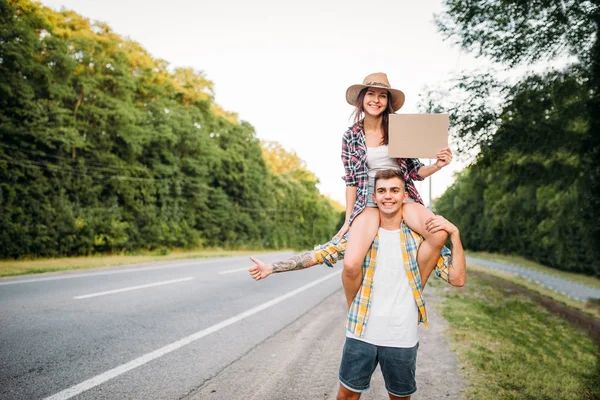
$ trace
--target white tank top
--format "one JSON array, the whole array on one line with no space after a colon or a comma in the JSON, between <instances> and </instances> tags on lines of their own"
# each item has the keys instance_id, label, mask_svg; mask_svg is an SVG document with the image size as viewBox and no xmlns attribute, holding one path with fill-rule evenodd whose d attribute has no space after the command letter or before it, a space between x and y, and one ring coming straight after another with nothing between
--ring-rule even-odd
<instances>
[{"instance_id":1,"label":"white tank top","mask_svg":"<svg viewBox=\"0 0 600 400\"><path fill-rule=\"evenodd\" d=\"M367 147L367 156L368 176L373 178L378 170L382 170L393 169L399 170L400 168L396 159L388 157L388 148L387 144L382 146L374 147Z\"/></svg>"},{"instance_id":2,"label":"white tank top","mask_svg":"<svg viewBox=\"0 0 600 400\"><path fill-rule=\"evenodd\" d=\"M346 336L379 346L409 348L414 347L418 341L418 308L405 270L400 241L400 230L389 231L379 228L379 242L371 296L371 305L367 324L363 337L358 337L347 331Z\"/></svg>"}]
</instances>

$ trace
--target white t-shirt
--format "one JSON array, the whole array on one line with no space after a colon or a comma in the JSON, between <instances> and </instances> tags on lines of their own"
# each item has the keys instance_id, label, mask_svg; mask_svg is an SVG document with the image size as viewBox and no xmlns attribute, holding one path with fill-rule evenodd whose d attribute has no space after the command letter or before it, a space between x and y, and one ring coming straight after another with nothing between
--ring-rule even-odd
<instances>
[{"instance_id":1,"label":"white t-shirt","mask_svg":"<svg viewBox=\"0 0 600 400\"><path fill-rule=\"evenodd\" d=\"M377 171L380 170L394 169L399 170L400 168L398 163L395 158L390 158L388 154L388 146L386 145L375 147L367 147L367 155L368 177L374 177Z\"/></svg>"},{"instance_id":2,"label":"white t-shirt","mask_svg":"<svg viewBox=\"0 0 600 400\"><path fill-rule=\"evenodd\" d=\"M418 309L405 270L400 241L400 230L390 231L379 228L379 245L373 279L373 286L371 296L371 305L368 320L363 337L358 337L347 331L347 336L356 339L380 346L410 348L415 346L418 341Z\"/></svg>"}]
</instances>

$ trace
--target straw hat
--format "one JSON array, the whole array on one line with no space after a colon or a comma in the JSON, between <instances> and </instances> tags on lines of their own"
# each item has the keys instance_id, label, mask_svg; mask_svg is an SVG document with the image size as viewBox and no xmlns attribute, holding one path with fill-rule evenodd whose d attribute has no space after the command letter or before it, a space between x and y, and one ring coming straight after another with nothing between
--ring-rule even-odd
<instances>
[{"instance_id":1,"label":"straw hat","mask_svg":"<svg viewBox=\"0 0 600 400\"><path fill-rule=\"evenodd\" d=\"M397 89L393 89L389 83L386 73L374 73L369 75L363 80L363 84L357 84L349 87L346 92L346 99L349 104L355 106L359 94L361 90L367 87L375 87L387 89L391 94L391 100L392 108L394 112L398 111L403 105L405 100L405 96L403 92Z\"/></svg>"}]
</instances>

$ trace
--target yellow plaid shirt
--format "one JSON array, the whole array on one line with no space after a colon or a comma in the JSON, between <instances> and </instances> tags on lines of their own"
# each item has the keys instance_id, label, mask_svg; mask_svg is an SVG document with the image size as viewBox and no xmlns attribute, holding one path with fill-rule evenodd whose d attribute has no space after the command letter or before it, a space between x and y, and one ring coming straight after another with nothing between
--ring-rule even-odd
<instances>
[{"instance_id":1,"label":"yellow plaid shirt","mask_svg":"<svg viewBox=\"0 0 600 400\"><path fill-rule=\"evenodd\" d=\"M346 324L346 328L355 335L359 337L363 336L368 321L371 302L371 295L373 288L373 277L376 265L377 254L379 243L379 235L377 235L365 258L363 265L363 279L359 290L349 310ZM427 317L424 298L422 291L422 284L417 262L417 250L424 239L402 222L399 237L399 244L402 250L403 260L403 266L407 275L419 313L419 322L423 322L427 328ZM340 240L336 239L315 248L315 255L318 262L330 266L343 259L347 242L346 237ZM452 261L450 249L444 247L435 269L435 275L448 282L449 278L449 270Z\"/></svg>"}]
</instances>

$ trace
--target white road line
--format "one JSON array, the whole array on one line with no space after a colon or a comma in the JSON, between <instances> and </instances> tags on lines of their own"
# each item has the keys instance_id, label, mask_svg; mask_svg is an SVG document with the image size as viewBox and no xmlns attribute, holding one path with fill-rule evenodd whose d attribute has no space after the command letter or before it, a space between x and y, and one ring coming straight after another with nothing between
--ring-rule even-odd
<instances>
[{"instance_id":1,"label":"white road line","mask_svg":"<svg viewBox=\"0 0 600 400\"><path fill-rule=\"evenodd\" d=\"M46 398L45 400L66 400L116 377L187 345L192 343L210 334L218 331L285 300L340 274L341 270L325 276L308 284L246 311L170 344L103 373L81 383L64 390L56 394Z\"/></svg>"},{"instance_id":2,"label":"white road line","mask_svg":"<svg viewBox=\"0 0 600 400\"><path fill-rule=\"evenodd\" d=\"M243 267L245 268L241 268L229 270L219 272L219 274L227 274L239 272L244 271L248 272L249 267Z\"/></svg>"},{"instance_id":3,"label":"white road line","mask_svg":"<svg viewBox=\"0 0 600 400\"><path fill-rule=\"evenodd\" d=\"M165 281L148 284L140 285L124 288L107 291L94 293L92 294L77 296L73 297L74 300L84 299L101 296L124 292L136 290L146 288L159 286L176 283L192 280L195 278L193 277L187 277L183 278Z\"/></svg>"},{"instance_id":4,"label":"white road line","mask_svg":"<svg viewBox=\"0 0 600 400\"><path fill-rule=\"evenodd\" d=\"M198 261L184 263L168 264L163 264L155 266L143 267L130 267L127 269L121 269L105 271L70 274L68 272L64 275L26 279L0 281L0 286L7 285L42 282L69 279L83 278L108 275L130 273L150 271L172 268L194 266L217 261L218 260L204 260Z\"/></svg>"}]
</instances>

